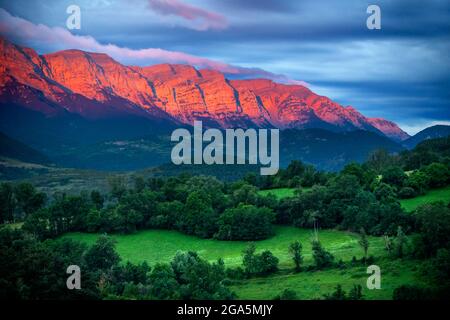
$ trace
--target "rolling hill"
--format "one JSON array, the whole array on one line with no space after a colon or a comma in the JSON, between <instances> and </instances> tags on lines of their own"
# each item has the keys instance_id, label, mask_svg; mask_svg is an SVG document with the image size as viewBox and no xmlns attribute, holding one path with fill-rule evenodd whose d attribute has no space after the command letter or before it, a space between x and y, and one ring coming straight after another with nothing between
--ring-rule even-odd
<instances>
[{"instance_id":1,"label":"rolling hill","mask_svg":"<svg viewBox=\"0 0 450 320\"><path fill-rule=\"evenodd\" d=\"M413 136L403 141L402 144L409 149L413 148L421 142L425 140L446 137L450 135L450 126L446 125L436 125L427 128L419 132Z\"/></svg>"}]
</instances>

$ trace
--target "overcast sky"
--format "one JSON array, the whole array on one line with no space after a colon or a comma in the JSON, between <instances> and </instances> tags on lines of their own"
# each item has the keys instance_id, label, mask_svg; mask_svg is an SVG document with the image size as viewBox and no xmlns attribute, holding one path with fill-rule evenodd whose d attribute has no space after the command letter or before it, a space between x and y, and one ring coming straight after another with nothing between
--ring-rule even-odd
<instances>
[{"instance_id":1,"label":"overcast sky","mask_svg":"<svg viewBox=\"0 0 450 320\"><path fill-rule=\"evenodd\" d=\"M423 1L409 0L384 1L294 0L132 0L125 1L107 0L34 0L0 1L0 6L0 33L18 44L31 46L41 53L70 48L106 52L121 63L146 65L163 62L195 64L200 67L216 68L235 78L268 77L280 82L305 84L318 94L323 94L344 105L351 105L369 117L383 117L396 122L410 134L432 124L441 123L450 124L450 0ZM381 9L381 30L368 30L366 26L367 6L376 3ZM67 8L71 3L81 7L81 30L66 30Z\"/></svg>"}]
</instances>

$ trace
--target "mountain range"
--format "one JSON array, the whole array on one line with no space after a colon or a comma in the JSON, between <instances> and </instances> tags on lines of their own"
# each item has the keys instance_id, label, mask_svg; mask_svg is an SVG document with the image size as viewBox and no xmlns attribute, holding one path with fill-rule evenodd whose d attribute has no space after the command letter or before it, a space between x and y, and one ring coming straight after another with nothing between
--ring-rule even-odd
<instances>
[{"instance_id":1,"label":"mountain range","mask_svg":"<svg viewBox=\"0 0 450 320\"><path fill-rule=\"evenodd\" d=\"M193 120L204 120L205 126L225 128L233 127L288 128L320 128L338 132L358 130L365 130L384 135L399 142L409 136L395 124L383 119L366 117L350 106L344 107L326 97L315 94L305 86L280 84L266 79L242 80L229 80L221 72L206 69L198 70L192 66L163 64L146 67L126 66L121 64L105 54L84 52L79 50L67 50L39 56L33 49L21 47L3 38L0 41L0 103L15 104L29 110L35 111L47 117L62 117L68 114L77 115L85 119L93 120L129 117L146 119L157 123L192 124Z\"/></svg>"},{"instance_id":2,"label":"mountain range","mask_svg":"<svg viewBox=\"0 0 450 320\"><path fill-rule=\"evenodd\" d=\"M0 131L12 138L24 143L44 154L57 163L77 167L123 170L151 166L171 161L167 155L170 150L169 136L172 130L179 127L190 127L194 120L203 120L203 127L230 128L281 128L282 153L286 156L280 161L285 162L292 158L300 158L327 169L335 169L352 160L362 161L373 148L384 148L393 152L401 150L402 144L412 138L394 123L384 119L366 117L351 106L344 107L324 96L317 95L305 86L279 83L266 79L231 80L218 70L198 69L189 65L162 64L144 67L123 65L105 54L85 52L80 50L67 50L40 55L32 49L16 45L4 38L0 38Z\"/></svg>"}]
</instances>

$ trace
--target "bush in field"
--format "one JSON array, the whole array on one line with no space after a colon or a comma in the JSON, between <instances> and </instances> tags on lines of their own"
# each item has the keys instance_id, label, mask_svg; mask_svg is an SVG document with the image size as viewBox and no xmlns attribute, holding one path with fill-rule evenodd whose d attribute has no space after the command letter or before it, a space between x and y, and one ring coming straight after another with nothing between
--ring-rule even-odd
<instances>
[{"instance_id":1,"label":"bush in field","mask_svg":"<svg viewBox=\"0 0 450 320\"><path fill-rule=\"evenodd\" d=\"M303 261L302 250L302 246L300 242L298 241L293 241L289 246L289 255L290 253L292 259L294 262L295 266L295 270L296 272L300 272L301 270L301 266Z\"/></svg>"},{"instance_id":2,"label":"bush in field","mask_svg":"<svg viewBox=\"0 0 450 320\"><path fill-rule=\"evenodd\" d=\"M267 275L274 272L278 271L278 265L279 259L272 254L268 249L259 254L255 254L256 248L254 244L250 243L247 248L243 252L243 264L245 272L250 276L253 275Z\"/></svg>"},{"instance_id":3,"label":"bush in field","mask_svg":"<svg viewBox=\"0 0 450 320\"><path fill-rule=\"evenodd\" d=\"M340 284L336 286L336 290L333 293L324 295L324 299L327 300L362 300L363 298L361 285L354 285L348 294L343 290L341 285Z\"/></svg>"},{"instance_id":4,"label":"bush in field","mask_svg":"<svg viewBox=\"0 0 450 320\"><path fill-rule=\"evenodd\" d=\"M284 289L281 293L274 297L274 300L297 300L298 298L297 294L294 290L288 289Z\"/></svg>"},{"instance_id":5,"label":"bush in field","mask_svg":"<svg viewBox=\"0 0 450 320\"><path fill-rule=\"evenodd\" d=\"M275 219L275 215L272 210L265 208L258 208L252 205L245 205L241 204L236 208L227 209L220 217L218 221L218 231L215 235L215 238L222 240L256 240L265 239L272 235L273 235L273 223Z\"/></svg>"},{"instance_id":6,"label":"bush in field","mask_svg":"<svg viewBox=\"0 0 450 320\"><path fill-rule=\"evenodd\" d=\"M331 253L325 250L322 246L319 240L313 240L312 243L312 250L315 267L318 269L322 269L333 265L334 257Z\"/></svg>"},{"instance_id":7,"label":"bush in field","mask_svg":"<svg viewBox=\"0 0 450 320\"><path fill-rule=\"evenodd\" d=\"M184 253L178 252L172 260L171 265L175 278L179 285L178 291L179 291L181 299L222 299L232 299L234 296L231 291L222 284L222 281L225 277L225 268L222 260L220 260L216 263L211 264L207 261L202 259L194 252L188 252Z\"/></svg>"}]
</instances>

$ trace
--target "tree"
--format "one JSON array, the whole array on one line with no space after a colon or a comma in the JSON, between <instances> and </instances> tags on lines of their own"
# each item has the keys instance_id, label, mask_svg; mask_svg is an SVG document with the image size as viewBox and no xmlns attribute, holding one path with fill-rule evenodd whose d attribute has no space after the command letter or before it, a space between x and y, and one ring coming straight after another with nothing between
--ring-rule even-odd
<instances>
[{"instance_id":1,"label":"tree","mask_svg":"<svg viewBox=\"0 0 450 320\"><path fill-rule=\"evenodd\" d=\"M115 176L109 177L108 181L110 189L110 193L114 198L119 199L125 194L127 190L126 187L126 182L124 177L119 175Z\"/></svg>"},{"instance_id":2,"label":"tree","mask_svg":"<svg viewBox=\"0 0 450 320\"><path fill-rule=\"evenodd\" d=\"M173 270L169 264L159 264L161 263L155 265L149 276L150 288L150 293L152 298L157 299L163 300L176 299L181 299L180 294L178 290L179 285L176 279L175 274Z\"/></svg>"},{"instance_id":3,"label":"tree","mask_svg":"<svg viewBox=\"0 0 450 320\"><path fill-rule=\"evenodd\" d=\"M429 187L430 179L428 175L422 171L416 170L410 174L405 182L405 186L413 188L417 195L418 194L424 194Z\"/></svg>"},{"instance_id":4,"label":"tree","mask_svg":"<svg viewBox=\"0 0 450 320\"><path fill-rule=\"evenodd\" d=\"M406 199L413 198L418 195L417 194L413 187L404 187L400 189L398 193L398 197L401 199Z\"/></svg>"},{"instance_id":5,"label":"tree","mask_svg":"<svg viewBox=\"0 0 450 320\"><path fill-rule=\"evenodd\" d=\"M202 191L195 191L190 193L186 201L185 212L180 218L177 224L181 231L198 236L202 238L207 238L212 237L217 230L217 216L212 207L210 198L206 192Z\"/></svg>"},{"instance_id":6,"label":"tree","mask_svg":"<svg viewBox=\"0 0 450 320\"><path fill-rule=\"evenodd\" d=\"M146 186L146 183L143 177L139 176L135 176L134 179L134 191L136 192L140 192L144 190Z\"/></svg>"},{"instance_id":7,"label":"tree","mask_svg":"<svg viewBox=\"0 0 450 320\"><path fill-rule=\"evenodd\" d=\"M226 287L222 283L225 277L225 268L222 260L211 264L207 261L200 258L196 252L177 252L171 263L172 268L179 286L179 290L181 299L194 299L209 300L211 299L226 300L234 298L233 293Z\"/></svg>"},{"instance_id":8,"label":"tree","mask_svg":"<svg viewBox=\"0 0 450 320\"><path fill-rule=\"evenodd\" d=\"M398 189L399 189L403 186L404 182L407 178L406 174L404 173L403 169L397 166L392 166L385 169L382 173L382 179L381 181L390 185L394 186Z\"/></svg>"},{"instance_id":9,"label":"tree","mask_svg":"<svg viewBox=\"0 0 450 320\"><path fill-rule=\"evenodd\" d=\"M364 252L364 257L365 261L367 259L367 255L369 246L369 242L365 231L364 228L361 228L360 231L360 238L358 241L359 245L360 245Z\"/></svg>"},{"instance_id":10,"label":"tree","mask_svg":"<svg viewBox=\"0 0 450 320\"><path fill-rule=\"evenodd\" d=\"M395 253L397 257L401 258L403 257L405 253L405 249L407 242L407 238L403 231L401 226L399 226L397 230L397 235L395 241Z\"/></svg>"},{"instance_id":11,"label":"tree","mask_svg":"<svg viewBox=\"0 0 450 320\"><path fill-rule=\"evenodd\" d=\"M247 245L247 247L242 251L243 259L242 258L244 269L247 274L254 274L255 272L254 256L255 254L256 248L255 244L252 242Z\"/></svg>"},{"instance_id":12,"label":"tree","mask_svg":"<svg viewBox=\"0 0 450 320\"><path fill-rule=\"evenodd\" d=\"M450 179L450 171L447 167L447 166L441 163L433 163L420 170L422 171L428 176L429 180L429 186L432 188L436 188L445 186L449 183Z\"/></svg>"},{"instance_id":13,"label":"tree","mask_svg":"<svg viewBox=\"0 0 450 320\"><path fill-rule=\"evenodd\" d=\"M27 217L22 227L22 229L28 232L36 237L36 238L41 240L49 238L53 236L50 226L50 218L51 218L49 210L46 207L35 212Z\"/></svg>"},{"instance_id":14,"label":"tree","mask_svg":"<svg viewBox=\"0 0 450 320\"><path fill-rule=\"evenodd\" d=\"M404 300L402 301L410 300L414 301L427 300L431 299L432 296L430 290L425 288L420 287L413 285L402 285L402 286L395 288L393 292L393 300Z\"/></svg>"},{"instance_id":15,"label":"tree","mask_svg":"<svg viewBox=\"0 0 450 320\"><path fill-rule=\"evenodd\" d=\"M293 261L294 261L295 267L295 271L297 272L301 271L301 265L303 261L302 250L302 246L300 242L299 241L295 241L291 243L289 247L289 252Z\"/></svg>"},{"instance_id":16,"label":"tree","mask_svg":"<svg viewBox=\"0 0 450 320\"><path fill-rule=\"evenodd\" d=\"M274 300L297 300L298 298L296 291L289 289L284 289L280 294L274 297Z\"/></svg>"},{"instance_id":17,"label":"tree","mask_svg":"<svg viewBox=\"0 0 450 320\"><path fill-rule=\"evenodd\" d=\"M16 200L14 196L14 190L13 186L9 183L1 183L0 186L0 223L9 222L14 222L14 213L16 206Z\"/></svg>"},{"instance_id":18,"label":"tree","mask_svg":"<svg viewBox=\"0 0 450 320\"><path fill-rule=\"evenodd\" d=\"M103 207L104 202L104 198L100 192L96 190L92 190L90 195L91 201L96 209L102 209Z\"/></svg>"},{"instance_id":19,"label":"tree","mask_svg":"<svg viewBox=\"0 0 450 320\"><path fill-rule=\"evenodd\" d=\"M361 285L354 285L350 291L348 295L348 299L351 300L362 300L363 298L362 289Z\"/></svg>"},{"instance_id":20,"label":"tree","mask_svg":"<svg viewBox=\"0 0 450 320\"><path fill-rule=\"evenodd\" d=\"M336 287L335 291L333 293L324 295L324 299L327 300L345 300L347 299L346 292L342 289L342 285L338 284Z\"/></svg>"},{"instance_id":21,"label":"tree","mask_svg":"<svg viewBox=\"0 0 450 320\"><path fill-rule=\"evenodd\" d=\"M215 238L223 240L259 240L268 238L269 236L273 234L273 223L275 219L275 215L271 209L267 208L261 208L251 205L240 204L237 208L226 209L224 213L218 218L218 225L219 229L215 236Z\"/></svg>"},{"instance_id":22,"label":"tree","mask_svg":"<svg viewBox=\"0 0 450 320\"><path fill-rule=\"evenodd\" d=\"M436 202L419 206L416 210L416 215L420 234L419 238L421 242L421 247L424 247L419 254L425 257L429 257L435 255L440 248L450 248L450 208L443 202Z\"/></svg>"},{"instance_id":23,"label":"tree","mask_svg":"<svg viewBox=\"0 0 450 320\"><path fill-rule=\"evenodd\" d=\"M108 270L119 263L120 258L115 249L115 241L109 237L105 235L101 235L96 241L94 245L89 248L84 257L86 264L90 269L95 270Z\"/></svg>"},{"instance_id":24,"label":"tree","mask_svg":"<svg viewBox=\"0 0 450 320\"><path fill-rule=\"evenodd\" d=\"M257 192L257 188L253 186L248 184L244 184L239 188L232 193L233 205L237 205L241 203L248 204L256 204L257 199L258 197Z\"/></svg>"},{"instance_id":25,"label":"tree","mask_svg":"<svg viewBox=\"0 0 450 320\"><path fill-rule=\"evenodd\" d=\"M261 254L255 254L256 247L255 247L254 243L250 243L243 252L243 264L245 272L249 275L267 275L274 272L278 271L278 265L279 259L276 257L268 250L263 251Z\"/></svg>"},{"instance_id":26,"label":"tree","mask_svg":"<svg viewBox=\"0 0 450 320\"><path fill-rule=\"evenodd\" d=\"M261 275L267 275L275 272L279 269L278 268L279 259L273 255L271 251L267 250L264 250L261 254L257 255L256 254L255 260L257 267L257 273Z\"/></svg>"},{"instance_id":27,"label":"tree","mask_svg":"<svg viewBox=\"0 0 450 320\"><path fill-rule=\"evenodd\" d=\"M387 151L382 149L378 149L371 153L368 158L367 163L369 167L374 169L377 173L381 172L383 169L395 163L395 161L394 157L390 155Z\"/></svg>"},{"instance_id":28,"label":"tree","mask_svg":"<svg viewBox=\"0 0 450 320\"><path fill-rule=\"evenodd\" d=\"M28 183L21 183L16 186L14 190L15 196L17 203L18 208L26 215L30 214L35 211L43 207L46 201L46 194L41 192L37 192L35 188L32 184Z\"/></svg>"},{"instance_id":29,"label":"tree","mask_svg":"<svg viewBox=\"0 0 450 320\"><path fill-rule=\"evenodd\" d=\"M376 199L380 201L385 203L387 202L391 202L396 200L396 192L393 186L390 185L382 182L376 185L373 192L376 197Z\"/></svg>"},{"instance_id":30,"label":"tree","mask_svg":"<svg viewBox=\"0 0 450 320\"><path fill-rule=\"evenodd\" d=\"M385 250L387 250L389 254L390 253L392 249L392 241L388 234L384 234L383 238L385 247Z\"/></svg>"},{"instance_id":31,"label":"tree","mask_svg":"<svg viewBox=\"0 0 450 320\"><path fill-rule=\"evenodd\" d=\"M334 256L323 248L319 240L315 238L312 242L312 251L316 269L322 269L331 266L333 262L334 258Z\"/></svg>"}]
</instances>

